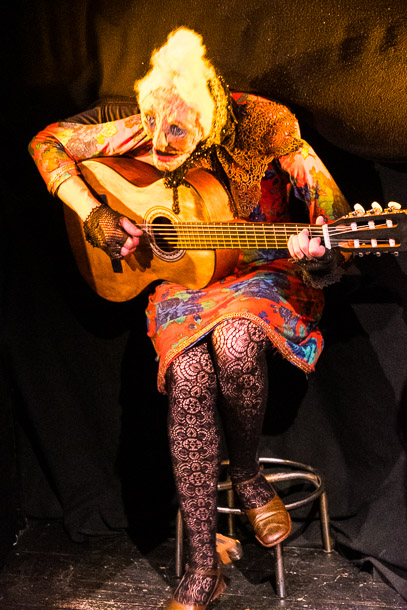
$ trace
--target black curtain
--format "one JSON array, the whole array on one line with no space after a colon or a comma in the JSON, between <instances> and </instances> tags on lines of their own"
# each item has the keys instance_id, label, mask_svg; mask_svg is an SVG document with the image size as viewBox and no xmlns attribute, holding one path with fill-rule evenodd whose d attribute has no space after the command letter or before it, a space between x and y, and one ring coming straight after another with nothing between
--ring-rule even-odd
<instances>
[{"instance_id":1,"label":"black curtain","mask_svg":"<svg viewBox=\"0 0 407 610\"><path fill-rule=\"evenodd\" d=\"M100 98L131 97L133 82L146 71L152 49L163 43L169 31L182 24L202 32L210 56L233 89L255 92L289 104L299 118L304 136L315 147L351 203L398 201L407 208L406 91L406 9L400 2L375 0L254 1L227 0L184 3L179 0L109 2L105 0L20 0L12 5L2 42L4 46L2 134L1 347L1 382L5 398L1 407L2 484L7 527L0 539L3 555L19 525L19 515L62 519L70 536L78 541L129 526L140 545L153 522L163 524L157 536L166 535L173 513L173 488L166 437L166 399L156 391L156 366L153 350L145 334L144 295L125 303L110 303L95 295L80 276L67 241L61 204L49 196L26 150L30 138L46 124L81 111ZM339 550L372 565L407 599L406 446L407 279L406 255L358 258L341 282L327 290L327 306L322 325L327 343L316 373L308 378L278 358L271 371L270 403L262 441L262 453L311 463L326 477L333 529Z\"/></svg>"}]
</instances>

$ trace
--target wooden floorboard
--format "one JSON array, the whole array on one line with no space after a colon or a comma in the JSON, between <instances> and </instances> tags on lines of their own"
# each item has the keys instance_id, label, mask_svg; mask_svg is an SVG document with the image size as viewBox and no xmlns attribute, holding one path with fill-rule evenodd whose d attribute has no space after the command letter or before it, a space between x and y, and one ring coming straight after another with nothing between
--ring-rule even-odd
<instances>
[{"instance_id":1,"label":"wooden floorboard","mask_svg":"<svg viewBox=\"0 0 407 610\"><path fill-rule=\"evenodd\" d=\"M162 607L176 583L174 572L174 541L170 539L144 553L124 534L113 537L97 538L83 544L77 544L69 540L59 523L31 522L0 572L0 610L155 610ZM298 548L289 546L285 547L285 562L287 597L283 602L277 598L274 589L274 566L273 551L267 551L253 542L244 543L244 556L240 561L226 567L228 590L210 607L214 610L269 610L285 608L291 610L407 610L407 603L391 588L368 572L361 570L335 552L328 554L319 549Z\"/></svg>"}]
</instances>

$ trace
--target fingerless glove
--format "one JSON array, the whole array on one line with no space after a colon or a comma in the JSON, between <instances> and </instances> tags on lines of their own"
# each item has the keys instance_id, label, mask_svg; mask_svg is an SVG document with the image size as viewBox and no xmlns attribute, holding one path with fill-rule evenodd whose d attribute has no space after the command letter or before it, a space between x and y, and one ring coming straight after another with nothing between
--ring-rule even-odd
<instances>
[{"instance_id":1,"label":"fingerless glove","mask_svg":"<svg viewBox=\"0 0 407 610\"><path fill-rule=\"evenodd\" d=\"M305 284L318 288L323 288L338 281L344 273L347 261L339 249L336 248L332 249L326 249L325 254L319 258L314 258L292 259L298 270Z\"/></svg>"},{"instance_id":2,"label":"fingerless glove","mask_svg":"<svg viewBox=\"0 0 407 610\"><path fill-rule=\"evenodd\" d=\"M83 224L86 240L93 246L101 249L113 260L122 258L121 253L121 249L128 237L127 233L120 224L120 219L125 217L106 205L102 204L103 205L93 208Z\"/></svg>"}]
</instances>

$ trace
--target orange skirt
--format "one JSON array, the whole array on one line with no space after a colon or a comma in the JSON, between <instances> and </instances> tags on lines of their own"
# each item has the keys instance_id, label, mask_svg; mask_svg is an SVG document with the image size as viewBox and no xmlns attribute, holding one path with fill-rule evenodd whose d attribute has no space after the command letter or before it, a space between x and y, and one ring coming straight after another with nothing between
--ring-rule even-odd
<instances>
[{"instance_id":1,"label":"orange skirt","mask_svg":"<svg viewBox=\"0 0 407 610\"><path fill-rule=\"evenodd\" d=\"M312 372L323 348L323 340L318 325L325 304L322 290L305 285L288 259L279 259L268 262L261 258L241 265L235 273L201 290L191 290L177 284L166 282L161 283L150 297L147 309L148 334L152 340L159 361L158 380L158 389L165 394L165 376L168 366L176 356L196 343L213 330L216 325L228 318L245 318L261 326L273 344L283 356L307 373Z\"/></svg>"}]
</instances>

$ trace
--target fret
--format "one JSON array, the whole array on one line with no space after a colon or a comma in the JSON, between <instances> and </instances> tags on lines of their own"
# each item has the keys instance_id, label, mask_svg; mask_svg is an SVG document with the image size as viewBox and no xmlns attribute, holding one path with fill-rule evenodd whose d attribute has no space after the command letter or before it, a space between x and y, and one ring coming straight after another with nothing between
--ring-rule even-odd
<instances>
[{"instance_id":1,"label":"fret","mask_svg":"<svg viewBox=\"0 0 407 610\"><path fill-rule=\"evenodd\" d=\"M287 228L286 228L284 224L283 226L285 233L284 232L286 242L288 242L288 238L290 237L292 233L288 234Z\"/></svg>"},{"instance_id":2,"label":"fret","mask_svg":"<svg viewBox=\"0 0 407 610\"><path fill-rule=\"evenodd\" d=\"M231 231L231 226L229 226L228 228L227 226L228 231L229 243L233 243Z\"/></svg>"},{"instance_id":3,"label":"fret","mask_svg":"<svg viewBox=\"0 0 407 610\"><path fill-rule=\"evenodd\" d=\"M252 238L254 239L256 246L257 249L258 247L258 243L257 239L256 232L253 227L254 226L250 226L250 227L252 234Z\"/></svg>"},{"instance_id":4,"label":"fret","mask_svg":"<svg viewBox=\"0 0 407 610\"><path fill-rule=\"evenodd\" d=\"M264 248L268 247L266 246L267 242L265 230L265 226L266 225L262 224L262 229L264 243L264 245L265 243Z\"/></svg>"}]
</instances>

